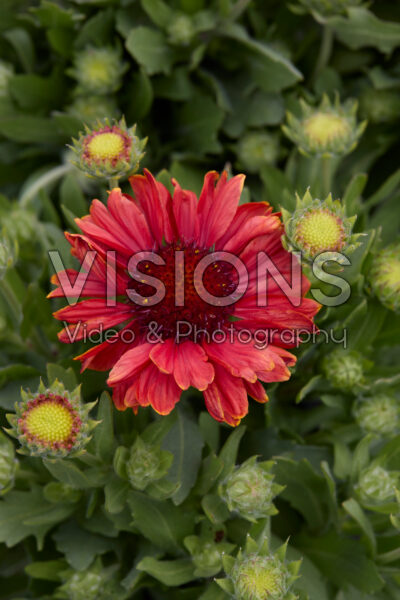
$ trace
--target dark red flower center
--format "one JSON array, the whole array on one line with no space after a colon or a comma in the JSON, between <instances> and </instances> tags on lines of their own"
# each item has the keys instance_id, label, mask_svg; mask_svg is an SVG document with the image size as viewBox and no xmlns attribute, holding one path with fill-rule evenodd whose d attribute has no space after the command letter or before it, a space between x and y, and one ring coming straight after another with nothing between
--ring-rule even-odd
<instances>
[{"instance_id":1,"label":"dark red flower center","mask_svg":"<svg viewBox=\"0 0 400 600\"><path fill-rule=\"evenodd\" d=\"M134 300L136 318L139 323L140 330L145 334L150 330L157 330L159 335L164 339L176 336L177 332L191 331L186 338L198 342L203 338L206 332L210 335L213 331L226 327L233 312L233 303L225 305L227 297L233 298L239 282L238 272L233 264L224 260L215 260L211 250L198 248L192 245L171 244L161 249L157 254L163 264L156 264L151 260L143 260L137 264L137 272L157 279L161 283L159 291L145 279L138 281L132 280L129 288L142 297ZM149 301L154 300L155 292L160 301L150 306Z\"/></svg>"}]
</instances>

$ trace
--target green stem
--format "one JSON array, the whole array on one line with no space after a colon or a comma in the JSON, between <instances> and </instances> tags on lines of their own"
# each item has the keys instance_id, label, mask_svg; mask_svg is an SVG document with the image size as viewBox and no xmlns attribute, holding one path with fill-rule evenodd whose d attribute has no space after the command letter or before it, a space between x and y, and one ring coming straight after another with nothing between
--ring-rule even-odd
<instances>
[{"instance_id":1,"label":"green stem","mask_svg":"<svg viewBox=\"0 0 400 600\"><path fill-rule=\"evenodd\" d=\"M334 34L333 29L326 25L323 29L322 39L318 57L314 70L312 77L312 82L316 82L315 81L321 72L329 62L332 51L334 38Z\"/></svg>"},{"instance_id":2,"label":"green stem","mask_svg":"<svg viewBox=\"0 0 400 600\"><path fill-rule=\"evenodd\" d=\"M325 197L332 192L332 187L333 167L332 158L328 156L329 157L322 157L321 161L322 163L322 192L323 198L327 198Z\"/></svg>"},{"instance_id":3,"label":"green stem","mask_svg":"<svg viewBox=\"0 0 400 600\"><path fill-rule=\"evenodd\" d=\"M110 190L114 189L119 187L119 178L117 177L112 177L108 179Z\"/></svg>"},{"instance_id":4,"label":"green stem","mask_svg":"<svg viewBox=\"0 0 400 600\"><path fill-rule=\"evenodd\" d=\"M10 315L15 325L18 327L20 322L21 317L21 313L18 309L20 306L19 302L12 289L8 282L4 278L0 282L0 292L4 299L6 303L9 310Z\"/></svg>"},{"instance_id":5,"label":"green stem","mask_svg":"<svg viewBox=\"0 0 400 600\"><path fill-rule=\"evenodd\" d=\"M30 186L25 190L19 200L20 206L25 209L29 204L32 199L37 195L39 191L57 180L72 170L73 166L70 164L65 164L54 168L48 171L41 176Z\"/></svg>"}]
</instances>

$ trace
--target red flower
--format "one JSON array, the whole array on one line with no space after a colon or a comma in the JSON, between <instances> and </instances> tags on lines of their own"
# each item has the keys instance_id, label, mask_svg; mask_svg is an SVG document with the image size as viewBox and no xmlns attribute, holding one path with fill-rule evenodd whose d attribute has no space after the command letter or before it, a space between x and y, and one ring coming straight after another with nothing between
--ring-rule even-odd
<instances>
[{"instance_id":1,"label":"red flower","mask_svg":"<svg viewBox=\"0 0 400 600\"><path fill-rule=\"evenodd\" d=\"M259 306L257 261L261 251L265 252L283 277L290 283L292 257L281 245L282 226L280 218L267 203L251 203L238 206L244 179L242 174L227 180L227 174L207 173L199 200L192 191L183 190L174 179L174 196L146 170L144 175L131 176L134 199L115 188L109 194L107 207L98 200L93 200L89 216L76 220L83 234L66 234L74 255L82 264L87 250L96 251L94 259L82 289L65 291L65 282L78 283L78 271L61 272L51 280L58 285L49 297L81 296L86 299L55 312L55 317L69 324L59 335L64 343L81 339L99 328L117 328L106 340L78 357L83 369L110 370L108 383L113 389L113 401L120 410L150 405L160 414L168 414L179 400L182 391L191 386L203 391L207 409L215 419L236 426L248 411L247 394L262 403L268 399L261 382L286 381L290 376L289 368L297 359L284 348L298 345L300 331L313 330L313 318L319 307L315 301L303 298L309 287L308 279L301 277L302 289L296 307L272 278L268 277L267 306ZM257 342L260 330L269 334L268 345ZM144 251L158 256L147 254L132 267L132 256ZM248 273L248 285L238 280L243 268ZM115 282L115 291L110 295L108 285ZM226 252L223 256L210 256L214 252ZM115 260L111 267L109 259L111 254ZM215 299L210 304L209 293ZM261 275L265 282L265 268Z\"/></svg>"}]
</instances>

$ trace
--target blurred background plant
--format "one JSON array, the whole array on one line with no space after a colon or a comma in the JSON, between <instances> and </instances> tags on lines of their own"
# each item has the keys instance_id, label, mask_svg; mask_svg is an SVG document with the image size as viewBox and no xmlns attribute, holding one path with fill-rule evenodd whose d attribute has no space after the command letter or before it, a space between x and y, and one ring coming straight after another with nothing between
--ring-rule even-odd
<instances>
[{"instance_id":1,"label":"blurred background plant","mask_svg":"<svg viewBox=\"0 0 400 600\"><path fill-rule=\"evenodd\" d=\"M284 595L302 600L398 600L400 579L400 450L399 421L400 293L399 238L400 4L385 0L372 3L355 0L62 0L2 0L0 39L0 425L7 427L6 415L21 401L20 388L36 390L42 377L48 389L58 380L71 395L79 383L86 408L101 397L92 417L97 423L80 456L15 456L20 444L0 434L0 598L132 599L210 600ZM118 175L121 187L128 190L126 177L139 161L167 183L171 177L198 193L206 170L244 171L247 175L243 201L267 201L285 216L287 245L308 255L337 249L349 257L339 268L352 293L343 304L335 305L338 279L306 267L315 299L328 298L316 319L322 333L296 351L299 359L290 381L268 387L269 404L253 405L242 426L233 431L214 422L202 409L195 392L188 391L175 412L161 419L146 409L136 415L112 411L103 373L79 372L73 357L80 349L59 342L52 312L61 306L59 299L47 300L53 270L47 252L57 247L67 268L75 266L62 230L76 231L74 218L86 215L91 198L107 199L108 178ZM66 147L86 129L120 124L124 115L128 131L140 142L126 169L92 179L71 163L77 156ZM297 237L295 227L308 209L315 220ZM272 567L260 578L257 565ZM289 536L286 554L279 549Z\"/></svg>"}]
</instances>

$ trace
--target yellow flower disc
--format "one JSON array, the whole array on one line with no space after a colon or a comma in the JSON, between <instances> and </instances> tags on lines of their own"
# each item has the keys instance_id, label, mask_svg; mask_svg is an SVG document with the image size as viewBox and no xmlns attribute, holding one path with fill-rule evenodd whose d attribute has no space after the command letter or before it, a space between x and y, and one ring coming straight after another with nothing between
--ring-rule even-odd
<instances>
[{"instance_id":1,"label":"yellow flower disc","mask_svg":"<svg viewBox=\"0 0 400 600\"><path fill-rule=\"evenodd\" d=\"M267 599L276 600L280 600L286 592L286 577L284 571L272 560L266 557L254 556L244 561L238 568L234 576L236 585L235 590L243 600L262 600Z\"/></svg>"},{"instance_id":2,"label":"yellow flower disc","mask_svg":"<svg viewBox=\"0 0 400 600\"><path fill-rule=\"evenodd\" d=\"M351 134L351 128L346 119L338 115L331 113L317 112L303 122L304 134L308 137L311 144L324 147L327 146L335 140L339 138L345 138Z\"/></svg>"},{"instance_id":3,"label":"yellow flower disc","mask_svg":"<svg viewBox=\"0 0 400 600\"><path fill-rule=\"evenodd\" d=\"M25 418L25 426L27 433L33 436L42 442L51 443L57 442L62 443L68 440L72 434L73 422L74 422L73 413L65 406L52 400L49 400L32 407L29 411Z\"/></svg>"},{"instance_id":4,"label":"yellow flower disc","mask_svg":"<svg viewBox=\"0 0 400 600\"><path fill-rule=\"evenodd\" d=\"M295 239L299 246L310 251L313 254L319 253L323 251L338 251L344 246L345 230L342 220L333 213L326 209L322 209L318 208L307 212L300 221L296 228Z\"/></svg>"},{"instance_id":5,"label":"yellow flower disc","mask_svg":"<svg viewBox=\"0 0 400 600\"><path fill-rule=\"evenodd\" d=\"M120 158L125 149L125 141L122 136L115 132L102 132L94 135L87 145L88 152L91 158L98 161L113 160Z\"/></svg>"}]
</instances>

